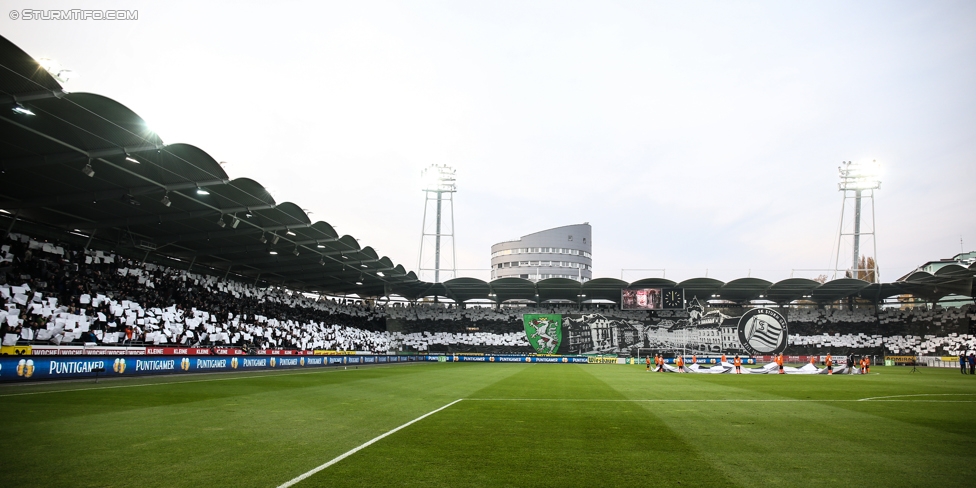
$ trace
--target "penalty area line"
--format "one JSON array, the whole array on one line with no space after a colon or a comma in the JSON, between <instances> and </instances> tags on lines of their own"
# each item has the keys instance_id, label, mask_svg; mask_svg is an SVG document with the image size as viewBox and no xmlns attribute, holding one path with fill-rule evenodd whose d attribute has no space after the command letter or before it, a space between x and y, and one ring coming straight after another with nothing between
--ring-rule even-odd
<instances>
[{"instance_id":1,"label":"penalty area line","mask_svg":"<svg viewBox=\"0 0 976 488\"><path fill-rule=\"evenodd\" d=\"M333 465L363 449L394 433L430 416L448 408L462 401L464 399L458 399L412 420L374 438L366 442L299 476L279 486L278 488L288 488Z\"/></svg>"}]
</instances>

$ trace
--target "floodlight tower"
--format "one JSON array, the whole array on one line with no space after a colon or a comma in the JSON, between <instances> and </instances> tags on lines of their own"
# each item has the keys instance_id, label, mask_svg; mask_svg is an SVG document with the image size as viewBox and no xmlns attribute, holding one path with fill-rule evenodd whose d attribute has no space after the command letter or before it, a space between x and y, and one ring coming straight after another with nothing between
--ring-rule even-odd
<instances>
[{"instance_id":1,"label":"floodlight tower","mask_svg":"<svg viewBox=\"0 0 976 488\"><path fill-rule=\"evenodd\" d=\"M859 267L861 240L862 235L871 238L873 248L874 270L874 280L878 282L880 277L877 262L877 251L875 235L875 216L874 191L880 188L880 167L876 161L869 163L855 163L848 161L843 163L839 168L840 179L839 189L843 194L840 224L834 270L834 279L839 271L845 271L850 270L852 277L858 278L858 272L863 270L866 276L870 271L867 265L863 268ZM846 236L852 237L852 262L850 268L846 269L840 269L840 256L842 249L842 242ZM871 202L870 230L862 230L862 202L864 198L869 198ZM850 229L851 222L845 229L845 210L851 200L853 204L853 218L852 229Z\"/></svg>"},{"instance_id":2,"label":"floodlight tower","mask_svg":"<svg viewBox=\"0 0 976 488\"><path fill-rule=\"evenodd\" d=\"M454 235L454 218L453 195L456 191L456 170L447 165L431 165L422 172L424 183L425 203L420 252L418 260L418 271L423 279L424 271L433 271L435 283L441 281L441 271L452 273L452 278L456 276L456 253ZM432 202L436 202L436 215L432 234L427 220L428 210ZM450 266L442 265L446 257L442 252L442 239L450 239ZM442 225L443 205L445 201L449 204L450 216L450 229L448 230ZM429 252L429 242L433 237L433 268L429 267L430 256L425 256L425 248Z\"/></svg>"}]
</instances>

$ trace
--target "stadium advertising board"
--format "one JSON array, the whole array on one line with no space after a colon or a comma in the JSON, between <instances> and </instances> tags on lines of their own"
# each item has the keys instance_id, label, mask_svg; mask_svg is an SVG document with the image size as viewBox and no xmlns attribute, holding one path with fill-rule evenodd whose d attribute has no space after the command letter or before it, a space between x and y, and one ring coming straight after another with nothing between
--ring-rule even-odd
<instances>
[{"instance_id":1,"label":"stadium advertising board","mask_svg":"<svg viewBox=\"0 0 976 488\"><path fill-rule=\"evenodd\" d=\"M385 362L397 362L396 356L353 357L343 356L265 356L233 356L229 357L213 356L204 357L182 356L149 356L133 357L129 356L71 357L47 356L13 357L9 356L0 358L0 381L14 381L87 377L109 377L164 374L196 373L222 371L236 371L314 367L333 365Z\"/></svg>"}]
</instances>

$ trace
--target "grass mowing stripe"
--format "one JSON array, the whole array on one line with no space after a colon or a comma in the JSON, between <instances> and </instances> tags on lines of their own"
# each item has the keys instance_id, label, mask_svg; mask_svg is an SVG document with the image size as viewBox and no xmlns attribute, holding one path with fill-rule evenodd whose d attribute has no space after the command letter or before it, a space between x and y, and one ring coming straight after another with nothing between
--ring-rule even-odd
<instances>
[{"instance_id":1,"label":"grass mowing stripe","mask_svg":"<svg viewBox=\"0 0 976 488\"><path fill-rule=\"evenodd\" d=\"M463 397L465 401L427 420L422 425L401 432L359 454L308 479L308 486L414 486L418 487L447 486L454 488L493 486L643 486L649 483L665 486L684 484L707 486L732 486L729 479L702 460L695 450L640 404L629 402L611 404L595 402L516 402L467 401L471 398L514 398L535 397L620 398L619 394L603 382L586 373L589 365L565 365L531 364L522 366L519 372ZM481 365L486 372L496 365Z\"/></svg>"},{"instance_id":2,"label":"grass mowing stripe","mask_svg":"<svg viewBox=\"0 0 976 488\"><path fill-rule=\"evenodd\" d=\"M423 415L374 438L311 470L279 486L278 488L288 488L321 471L329 467L384 438L423 419L446 409L455 404L463 400L459 399Z\"/></svg>"},{"instance_id":3,"label":"grass mowing stripe","mask_svg":"<svg viewBox=\"0 0 976 488\"><path fill-rule=\"evenodd\" d=\"M233 380L258 378L314 374L326 372L351 371L358 371L358 369L349 370L330 369L328 370L293 372L268 372L272 374L264 374L245 376L238 376L223 378L215 378L195 380L171 381L163 381L152 383L146 383L131 385L120 385L99 387L79 388L71 388L59 390L51 390L32 392L27 392L4 394L0 394L0 398L30 395L83 391L100 390L154 386L220 381L228 381ZM214 373L200 373L203 374L234 374L231 372L216 372ZM392 365L368 367L372 369L387 367ZM22 386L31 386L40 385L44 383L39 383ZM165 378L172 378L168 374Z\"/></svg>"}]
</instances>

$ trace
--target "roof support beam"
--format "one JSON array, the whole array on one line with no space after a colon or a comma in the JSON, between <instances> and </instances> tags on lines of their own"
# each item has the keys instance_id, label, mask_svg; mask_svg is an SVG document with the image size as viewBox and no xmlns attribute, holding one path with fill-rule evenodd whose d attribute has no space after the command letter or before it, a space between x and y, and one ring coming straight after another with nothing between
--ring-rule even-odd
<instances>
[{"instance_id":1,"label":"roof support beam","mask_svg":"<svg viewBox=\"0 0 976 488\"><path fill-rule=\"evenodd\" d=\"M189 252L175 252L171 254L181 257L202 256L210 255L215 256L225 254L259 252L267 255L270 250L278 251L282 255L290 255L294 248L292 243L273 245L257 243L232 246L227 246L197 249ZM347 256L353 256L360 251L356 250L340 251L330 251L320 252L316 250L308 250L307 248L300 252L301 256L325 257L346 255ZM361 262L379 261L377 260L362 260L350 258L346 261L335 260L338 262L345 262L349 264L357 264ZM239 263L244 261L234 261Z\"/></svg>"},{"instance_id":2,"label":"roof support beam","mask_svg":"<svg viewBox=\"0 0 976 488\"><path fill-rule=\"evenodd\" d=\"M183 220L201 218L232 213L274 208L274 205L259 205L261 206L238 207L234 207L210 210L211 209L183 212L177 212L165 214L101 220L94 222L78 222L62 225L63 228L72 229L96 229L116 227L123 227L137 225L142 225L165 222L173 222Z\"/></svg>"},{"instance_id":3,"label":"roof support beam","mask_svg":"<svg viewBox=\"0 0 976 488\"><path fill-rule=\"evenodd\" d=\"M4 94L0 95L0 103L11 103L26 102L38 100L63 97L66 93L61 90L36 90L38 91L24 92L16 94Z\"/></svg>"},{"instance_id":4,"label":"roof support beam","mask_svg":"<svg viewBox=\"0 0 976 488\"><path fill-rule=\"evenodd\" d=\"M97 159L108 157L123 156L141 152L152 152L161 150L164 146L160 145L146 144L141 145L100 149L88 151L78 150L70 152L12 158L0 160L0 167L4 170L29 169L58 164L84 161L90 159Z\"/></svg>"},{"instance_id":5,"label":"roof support beam","mask_svg":"<svg viewBox=\"0 0 976 488\"><path fill-rule=\"evenodd\" d=\"M12 200L0 201L0 208L9 210L16 209L46 207L120 198L127 195L136 196L162 192L193 189L199 187L205 187L226 184L229 180L208 180L204 181L183 183L159 186L155 185L88 192L82 192L20 200Z\"/></svg>"}]
</instances>

